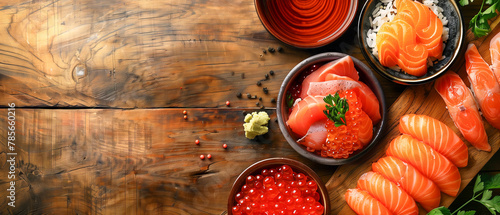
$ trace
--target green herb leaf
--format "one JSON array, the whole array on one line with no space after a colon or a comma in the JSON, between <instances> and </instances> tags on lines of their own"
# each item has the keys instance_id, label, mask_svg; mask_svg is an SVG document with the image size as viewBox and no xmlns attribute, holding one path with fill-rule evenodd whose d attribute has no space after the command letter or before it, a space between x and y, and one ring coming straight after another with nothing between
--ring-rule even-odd
<instances>
[{"instance_id":1,"label":"green herb leaf","mask_svg":"<svg viewBox=\"0 0 500 215\"><path fill-rule=\"evenodd\" d=\"M338 92L333 96L330 94L324 97L324 99L323 99L327 105L325 105L326 109L326 110L323 111L327 117L327 118L333 122L334 122L335 126L338 127L342 125L346 125L345 113L349 110L349 106L346 99L344 98L340 98Z\"/></svg>"},{"instance_id":2,"label":"green herb leaf","mask_svg":"<svg viewBox=\"0 0 500 215\"><path fill-rule=\"evenodd\" d=\"M461 6L465 6L469 4L469 0L460 0L459 3Z\"/></svg>"},{"instance_id":3,"label":"green herb leaf","mask_svg":"<svg viewBox=\"0 0 500 215\"><path fill-rule=\"evenodd\" d=\"M478 175L474 185L473 191L475 196L478 192L485 190L484 189L484 182L481 181L481 175Z\"/></svg>"},{"instance_id":4,"label":"green herb leaf","mask_svg":"<svg viewBox=\"0 0 500 215\"><path fill-rule=\"evenodd\" d=\"M484 174L480 177L482 177L482 181L484 182L484 189L496 189L500 188L500 174L497 174L493 176L486 174Z\"/></svg>"},{"instance_id":5,"label":"green herb leaf","mask_svg":"<svg viewBox=\"0 0 500 215\"><path fill-rule=\"evenodd\" d=\"M449 209L443 206L436 208L430 211L427 215L451 215L451 213Z\"/></svg>"},{"instance_id":6,"label":"green herb leaf","mask_svg":"<svg viewBox=\"0 0 500 215\"><path fill-rule=\"evenodd\" d=\"M492 195L492 191L490 190L485 190L481 199L481 200L478 201L483 204L492 214L496 214L496 212L494 211L500 212L500 196L496 196L492 199L490 199Z\"/></svg>"},{"instance_id":7,"label":"green herb leaf","mask_svg":"<svg viewBox=\"0 0 500 215\"><path fill-rule=\"evenodd\" d=\"M293 107L294 101L294 100L291 94L289 92L286 97L286 103L288 107L289 108Z\"/></svg>"},{"instance_id":8,"label":"green herb leaf","mask_svg":"<svg viewBox=\"0 0 500 215\"><path fill-rule=\"evenodd\" d=\"M494 3L494 1L498 1L496 0L486 0L485 2L486 4L490 4L490 5Z\"/></svg>"},{"instance_id":9,"label":"green herb leaf","mask_svg":"<svg viewBox=\"0 0 500 215\"><path fill-rule=\"evenodd\" d=\"M458 211L457 215L475 215L476 211Z\"/></svg>"}]
</instances>

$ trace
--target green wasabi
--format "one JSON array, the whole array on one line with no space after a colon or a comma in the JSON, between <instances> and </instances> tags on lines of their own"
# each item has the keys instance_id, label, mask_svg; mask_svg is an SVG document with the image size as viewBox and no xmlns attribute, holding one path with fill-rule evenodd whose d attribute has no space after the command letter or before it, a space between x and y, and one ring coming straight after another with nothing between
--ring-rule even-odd
<instances>
[{"instance_id":1,"label":"green wasabi","mask_svg":"<svg viewBox=\"0 0 500 215\"><path fill-rule=\"evenodd\" d=\"M244 120L245 122L243 125L245 133L245 136L249 139L253 139L258 135L262 135L267 133L268 129L267 125L270 119L270 118L267 113L262 111L263 112L255 112L246 115Z\"/></svg>"}]
</instances>

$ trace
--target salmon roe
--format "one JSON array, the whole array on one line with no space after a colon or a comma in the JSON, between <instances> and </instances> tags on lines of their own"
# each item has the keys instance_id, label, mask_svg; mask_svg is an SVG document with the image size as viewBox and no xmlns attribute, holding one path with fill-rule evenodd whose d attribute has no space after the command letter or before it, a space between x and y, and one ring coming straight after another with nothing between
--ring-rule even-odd
<instances>
[{"instance_id":1,"label":"salmon roe","mask_svg":"<svg viewBox=\"0 0 500 215\"><path fill-rule=\"evenodd\" d=\"M326 143L321 151L321 156L326 157L330 157L338 159L341 158L347 158L355 151L360 149L364 146L358 138L359 126L362 124L360 115L362 114L362 105L357 96L355 92L351 90L348 90L343 92L339 92L339 96L342 98L346 98L349 105L349 110L345 113L346 125L336 127L332 121L328 120L327 119L326 128L328 132Z\"/></svg>"},{"instance_id":2,"label":"salmon roe","mask_svg":"<svg viewBox=\"0 0 500 215\"><path fill-rule=\"evenodd\" d=\"M276 169L263 169L258 175L251 175L246 178L246 182L235 196L236 205L232 209L232 214L238 215L257 214L323 214L324 206L319 202L320 196L317 190L318 186L313 179L301 173L294 172L291 167L287 165L283 165Z\"/></svg>"}]
</instances>

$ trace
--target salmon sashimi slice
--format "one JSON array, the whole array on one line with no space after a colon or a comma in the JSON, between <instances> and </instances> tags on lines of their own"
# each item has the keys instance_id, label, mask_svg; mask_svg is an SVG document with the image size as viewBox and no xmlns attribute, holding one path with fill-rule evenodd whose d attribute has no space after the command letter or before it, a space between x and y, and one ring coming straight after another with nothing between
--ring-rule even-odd
<instances>
[{"instance_id":1,"label":"salmon sashimi slice","mask_svg":"<svg viewBox=\"0 0 500 215\"><path fill-rule=\"evenodd\" d=\"M359 130L358 135L358 140L365 146L369 143L371 142L373 135L373 125L372 121L368 115L363 111L361 111L359 116L361 121L361 124L358 125Z\"/></svg>"},{"instance_id":2,"label":"salmon sashimi slice","mask_svg":"<svg viewBox=\"0 0 500 215\"><path fill-rule=\"evenodd\" d=\"M376 96L373 92L367 85L360 81L355 81L349 78L350 77L331 75L327 75L325 82L315 82L311 83L309 88L307 91L307 95L312 96L325 96L329 94L334 95L337 91L341 91L352 90L356 93L362 105L362 109L370 118L374 125L381 121L380 104Z\"/></svg>"},{"instance_id":3,"label":"salmon sashimi slice","mask_svg":"<svg viewBox=\"0 0 500 215\"><path fill-rule=\"evenodd\" d=\"M296 141L306 146L306 150L313 152L316 150L320 150L324 149L322 147L325 143L327 138L328 132L325 126L327 122L327 119L322 119L312 124L306 134L306 135Z\"/></svg>"},{"instance_id":4,"label":"salmon sashimi slice","mask_svg":"<svg viewBox=\"0 0 500 215\"><path fill-rule=\"evenodd\" d=\"M324 81L326 76L329 74L335 74L341 76L346 76L356 81L360 79L357 71L355 68L352 58L350 56L346 56L330 62L320 67L320 68L309 75L303 80L302 85L301 98L304 99L307 95L307 91L311 82L320 82Z\"/></svg>"},{"instance_id":5,"label":"salmon sashimi slice","mask_svg":"<svg viewBox=\"0 0 500 215\"><path fill-rule=\"evenodd\" d=\"M469 44L468 48L465 54L466 62L466 70L475 96L480 106L480 109L487 121L495 128L500 129L500 86L495 77L493 72L481 56L474 44Z\"/></svg>"},{"instance_id":6,"label":"salmon sashimi slice","mask_svg":"<svg viewBox=\"0 0 500 215\"><path fill-rule=\"evenodd\" d=\"M490 52L492 67L492 69L495 75L497 82L500 83L500 33L498 33L491 39L490 44Z\"/></svg>"},{"instance_id":7,"label":"salmon sashimi slice","mask_svg":"<svg viewBox=\"0 0 500 215\"><path fill-rule=\"evenodd\" d=\"M324 96L309 96L304 99L298 102L293 108L288 120L286 122L293 132L302 137L305 135L313 123L328 117L322 111L326 110L326 104L323 100Z\"/></svg>"},{"instance_id":8,"label":"salmon sashimi slice","mask_svg":"<svg viewBox=\"0 0 500 215\"><path fill-rule=\"evenodd\" d=\"M363 190L367 191L372 196L379 201L388 209L393 213L398 215L409 214L418 214L418 208L413 198L400 188L394 183L385 178L377 172L369 171L361 175L357 183L357 188Z\"/></svg>"},{"instance_id":9,"label":"salmon sashimi slice","mask_svg":"<svg viewBox=\"0 0 500 215\"><path fill-rule=\"evenodd\" d=\"M439 206L441 196L440 191L436 184L426 177L412 166L395 157L389 156L381 158L376 162L372 164L373 171L377 172L396 184L411 196L415 201L419 202L426 211L429 211Z\"/></svg>"},{"instance_id":10,"label":"salmon sashimi slice","mask_svg":"<svg viewBox=\"0 0 500 215\"><path fill-rule=\"evenodd\" d=\"M449 160L458 167L463 167L467 166L468 160L468 150L466 144L445 124L438 120L425 115L408 114L401 117L399 123L399 130L401 133L408 134L430 146Z\"/></svg>"},{"instance_id":11,"label":"salmon sashimi slice","mask_svg":"<svg viewBox=\"0 0 500 215\"><path fill-rule=\"evenodd\" d=\"M434 150L429 146L408 135L403 134L392 140L386 152L387 156L393 156L413 166L414 167L425 176L431 180L439 187L441 191L451 196L456 196L459 190L461 181L461 177L457 167L451 163L451 162L438 152Z\"/></svg>"},{"instance_id":12,"label":"salmon sashimi slice","mask_svg":"<svg viewBox=\"0 0 500 215\"><path fill-rule=\"evenodd\" d=\"M427 64L428 52L424 46L417 44L409 45L404 48L405 49L400 49L398 63L399 67L405 72L411 75L416 76L421 76L426 74L427 70Z\"/></svg>"},{"instance_id":13,"label":"salmon sashimi slice","mask_svg":"<svg viewBox=\"0 0 500 215\"><path fill-rule=\"evenodd\" d=\"M388 210L381 202L374 198L366 191L358 189L348 189L344 196L347 203L357 214L362 215L392 215L391 211Z\"/></svg>"},{"instance_id":14,"label":"salmon sashimi slice","mask_svg":"<svg viewBox=\"0 0 500 215\"><path fill-rule=\"evenodd\" d=\"M487 151L491 151L491 147L488 142L488 138L481 118L478 111L475 101L472 94L462 80L459 75L451 71L449 71L435 81L434 87L446 103L450 115L453 120L455 125L460 131L466 140L479 150Z\"/></svg>"}]
</instances>

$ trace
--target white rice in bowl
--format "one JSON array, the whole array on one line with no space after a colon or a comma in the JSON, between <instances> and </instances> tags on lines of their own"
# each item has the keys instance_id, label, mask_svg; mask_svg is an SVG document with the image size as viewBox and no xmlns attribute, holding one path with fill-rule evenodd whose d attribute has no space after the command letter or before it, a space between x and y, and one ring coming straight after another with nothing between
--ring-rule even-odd
<instances>
[{"instance_id":1,"label":"white rice in bowl","mask_svg":"<svg viewBox=\"0 0 500 215\"><path fill-rule=\"evenodd\" d=\"M380 0L380 2L376 5L374 10L369 18L371 25L371 29L369 29L367 33L366 42L372 53L378 60L378 53L376 43L376 36L382 24L389 22L393 20L397 12L397 10L394 4L394 0ZM442 21L443 25L443 29L442 38L444 43L443 50L446 45L446 42L449 37L448 19L443 15L443 9L437 5L439 0L424 0L422 1L418 1L429 7L438 17ZM436 60L441 60L445 58L443 55L441 59L429 59L428 65L432 66ZM390 69L397 70L401 70L397 66Z\"/></svg>"}]
</instances>

